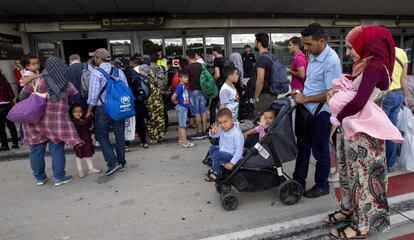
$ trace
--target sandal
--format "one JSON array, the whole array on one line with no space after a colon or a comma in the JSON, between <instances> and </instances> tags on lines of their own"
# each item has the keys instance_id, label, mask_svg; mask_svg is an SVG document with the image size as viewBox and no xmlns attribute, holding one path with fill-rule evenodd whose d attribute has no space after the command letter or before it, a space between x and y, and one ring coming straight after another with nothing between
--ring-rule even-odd
<instances>
[{"instance_id":1,"label":"sandal","mask_svg":"<svg viewBox=\"0 0 414 240\"><path fill-rule=\"evenodd\" d=\"M326 223L330 224L334 224L344 222L352 222L352 220L353 212L347 214L344 212L348 210L340 209L342 210L338 210L328 215L323 221ZM340 214L346 218L340 219L336 218L337 214Z\"/></svg>"},{"instance_id":2,"label":"sandal","mask_svg":"<svg viewBox=\"0 0 414 240\"><path fill-rule=\"evenodd\" d=\"M205 178L205 181L210 182L216 181L218 178L218 176L216 174L212 173L208 174L207 174Z\"/></svg>"},{"instance_id":3,"label":"sandal","mask_svg":"<svg viewBox=\"0 0 414 240\"><path fill-rule=\"evenodd\" d=\"M368 232L364 234L362 234L360 230L350 225L346 225L332 230L330 233L332 236L338 239L366 239L368 235ZM349 229L350 229L355 232L355 234L354 236L350 236L346 234L346 230Z\"/></svg>"}]
</instances>

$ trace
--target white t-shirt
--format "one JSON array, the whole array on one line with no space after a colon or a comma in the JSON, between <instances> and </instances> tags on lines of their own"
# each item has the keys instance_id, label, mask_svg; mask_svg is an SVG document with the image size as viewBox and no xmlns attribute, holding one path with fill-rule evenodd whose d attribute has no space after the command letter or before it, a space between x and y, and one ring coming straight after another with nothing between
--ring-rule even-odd
<instances>
[{"instance_id":1,"label":"white t-shirt","mask_svg":"<svg viewBox=\"0 0 414 240\"><path fill-rule=\"evenodd\" d=\"M219 96L220 98L220 105L224 105L225 104L227 108L229 108L232 113L233 117L233 121L238 124L238 118L239 100L239 96L236 90L233 86L230 86L226 83L224 83L220 90Z\"/></svg>"}]
</instances>

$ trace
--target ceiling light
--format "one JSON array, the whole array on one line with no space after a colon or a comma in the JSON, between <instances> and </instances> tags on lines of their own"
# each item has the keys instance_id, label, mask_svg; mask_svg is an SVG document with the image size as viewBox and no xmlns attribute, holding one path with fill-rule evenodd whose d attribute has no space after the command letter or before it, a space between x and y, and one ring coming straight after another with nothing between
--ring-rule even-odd
<instances>
[{"instance_id":1,"label":"ceiling light","mask_svg":"<svg viewBox=\"0 0 414 240\"><path fill-rule=\"evenodd\" d=\"M82 24L83 23L75 24L77 23L72 24L68 24L62 23L64 24L60 24L60 29L63 30L97 30L101 29L101 24L92 23Z\"/></svg>"},{"instance_id":2,"label":"ceiling light","mask_svg":"<svg viewBox=\"0 0 414 240\"><path fill-rule=\"evenodd\" d=\"M340 26L357 26L361 25L361 24L360 20L350 20L352 19L346 20L347 19L342 20L338 19L339 20L334 20L333 25Z\"/></svg>"}]
</instances>

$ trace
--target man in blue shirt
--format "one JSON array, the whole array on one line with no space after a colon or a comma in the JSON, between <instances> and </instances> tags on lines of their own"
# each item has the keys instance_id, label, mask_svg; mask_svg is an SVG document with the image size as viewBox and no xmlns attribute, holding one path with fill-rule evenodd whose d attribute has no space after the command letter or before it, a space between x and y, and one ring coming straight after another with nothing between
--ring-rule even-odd
<instances>
[{"instance_id":1,"label":"man in blue shirt","mask_svg":"<svg viewBox=\"0 0 414 240\"><path fill-rule=\"evenodd\" d=\"M328 178L330 169L329 148L329 137L331 124L330 121L330 115L326 99L327 92L331 87L332 81L340 76L342 72L340 59L335 51L327 44L325 32L319 23L311 24L301 32L303 43L306 51L311 54L306 72L306 78L303 93L295 93L294 98L296 104L303 104L309 112L315 115L311 129L304 129L300 124L296 124L295 130L297 137L298 154L293 178L301 184L305 188L309 165L310 155L311 151L316 160L315 181L315 186L304 193L304 197L310 198L314 198L329 194L329 187Z\"/></svg>"},{"instance_id":2,"label":"man in blue shirt","mask_svg":"<svg viewBox=\"0 0 414 240\"><path fill-rule=\"evenodd\" d=\"M93 110L95 107L95 117L94 126L96 139L100 144L101 150L108 167L106 173L107 177L117 171L123 171L126 163L125 156L125 120L115 121L110 118L104 110L102 104L105 98L105 91L100 95L101 92L107 81L103 74L97 70L94 70L91 74L89 86L88 97L87 104L88 102L88 111L86 117L93 114ZM99 48L90 56L94 57L96 64L110 75L113 67L108 61L110 60L110 54L105 48ZM111 126L115 136L115 144L116 156L111 143L109 139L109 133ZM128 85L126 78L123 72L119 70L119 81L121 81Z\"/></svg>"}]
</instances>

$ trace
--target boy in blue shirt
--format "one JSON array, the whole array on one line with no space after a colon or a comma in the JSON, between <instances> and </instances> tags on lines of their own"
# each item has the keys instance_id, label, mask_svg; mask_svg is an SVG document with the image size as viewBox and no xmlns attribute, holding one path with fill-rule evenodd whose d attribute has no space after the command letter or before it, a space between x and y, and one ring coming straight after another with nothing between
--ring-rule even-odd
<instances>
[{"instance_id":1,"label":"boy in blue shirt","mask_svg":"<svg viewBox=\"0 0 414 240\"><path fill-rule=\"evenodd\" d=\"M228 170L232 170L233 168L242 157L244 144L244 137L240 129L234 124L232 112L227 108L223 108L218 111L217 116L217 122L212 125L210 131L210 136L213 138L220 138L219 145L220 146L214 145L211 146L209 152L212 162L212 168L207 174L205 180L209 182L215 181L220 178L222 173L222 169L221 164Z\"/></svg>"},{"instance_id":2,"label":"boy in blue shirt","mask_svg":"<svg viewBox=\"0 0 414 240\"><path fill-rule=\"evenodd\" d=\"M190 105L189 95L187 89L186 84L188 84L189 76L190 75L186 72L180 69L179 74L180 83L178 85L174 93L171 98L172 102L177 105L175 108L177 113L179 126L178 130L179 140L179 144L186 148L190 148L195 146L195 144L187 140L186 133L186 128L187 112Z\"/></svg>"}]
</instances>

